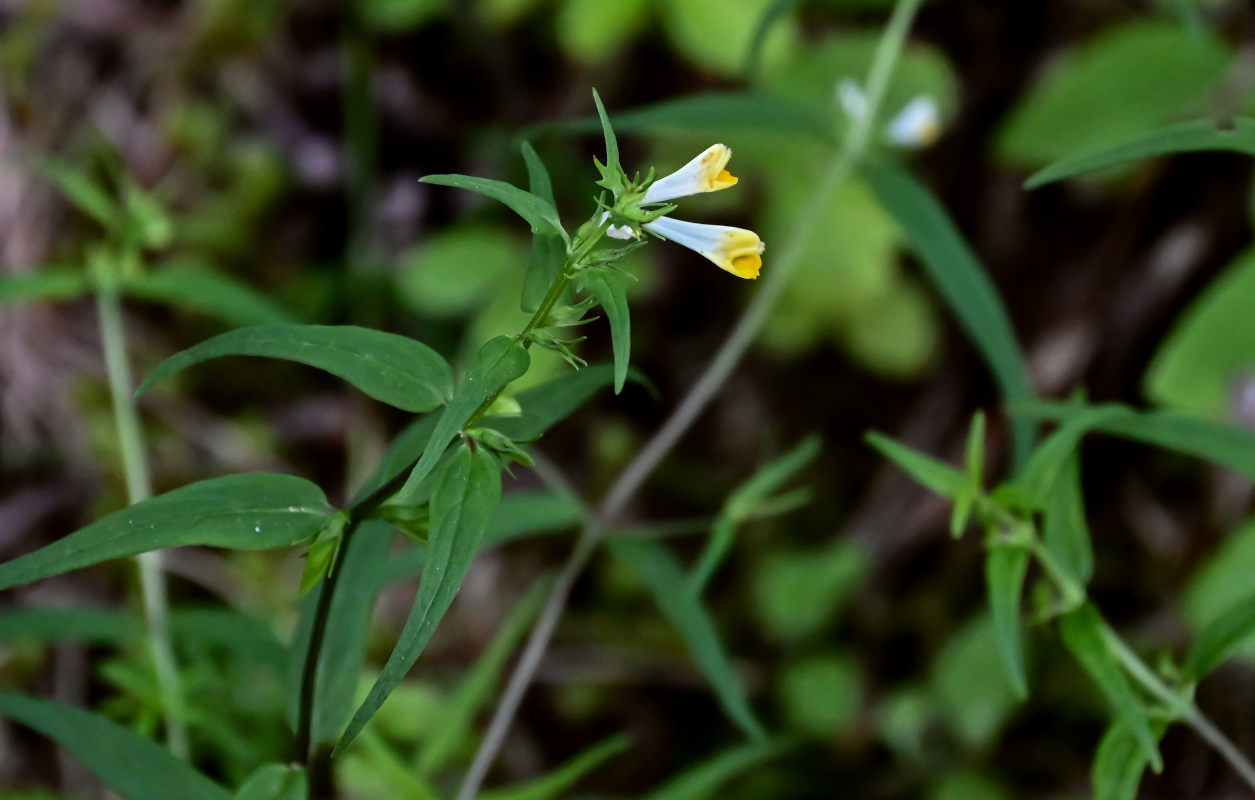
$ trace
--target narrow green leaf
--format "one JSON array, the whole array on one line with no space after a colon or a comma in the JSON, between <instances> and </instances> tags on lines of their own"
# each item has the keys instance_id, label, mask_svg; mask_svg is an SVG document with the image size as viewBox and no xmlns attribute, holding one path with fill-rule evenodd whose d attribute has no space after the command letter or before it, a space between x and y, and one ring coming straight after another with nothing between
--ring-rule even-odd
<instances>
[{"instance_id":1,"label":"narrow green leaf","mask_svg":"<svg viewBox=\"0 0 1255 800\"><path fill-rule=\"evenodd\" d=\"M1145 708L1130 684L1120 665L1108 646L1105 633L1105 622L1092 604L1087 603L1060 618L1060 629L1064 643L1110 704L1118 720L1125 725L1136 741L1139 749L1156 773L1162 770L1162 760L1157 748L1157 740L1150 728Z\"/></svg>"},{"instance_id":2,"label":"narrow green leaf","mask_svg":"<svg viewBox=\"0 0 1255 800\"><path fill-rule=\"evenodd\" d=\"M986 575L988 594L997 643L1009 682L1020 700L1028 698L1028 692L1024 661L1020 615L1020 603L1030 553L1023 548L995 544L989 548L986 563Z\"/></svg>"},{"instance_id":3,"label":"narrow green leaf","mask_svg":"<svg viewBox=\"0 0 1255 800\"><path fill-rule=\"evenodd\" d=\"M1023 487L1038 504L1044 506L1048 498L1053 494L1069 460L1076 456L1081 442L1085 435L1101 426L1105 423L1130 416L1128 408L1107 405L1088 407L1077 405L1077 413L1062 421L1059 427L1037 447L1021 471L1016 482Z\"/></svg>"},{"instance_id":4,"label":"narrow green leaf","mask_svg":"<svg viewBox=\"0 0 1255 800\"><path fill-rule=\"evenodd\" d=\"M984 484L985 417L983 412L978 412L974 415L969 431L966 449L966 463L968 478L974 488L981 488Z\"/></svg>"},{"instance_id":5,"label":"narrow green leaf","mask_svg":"<svg viewBox=\"0 0 1255 800\"><path fill-rule=\"evenodd\" d=\"M616 114L615 123L618 130L636 132L681 131L685 133L708 131L726 135L729 130L741 129L793 136L804 136L826 144L836 144L836 133L832 114L807 104L770 94L753 92L712 92L669 100ZM551 124L544 127L579 132L595 130L598 123L594 118Z\"/></svg>"},{"instance_id":6,"label":"narrow green leaf","mask_svg":"<svg viewBox=\"0 0 1255 800\"><path fill-rule=\"evenodd\" d=\"M82 270L70 268L42 268L32 271L0 276L0 307L16 303L73 299L88 293L92 287Z\"/></svg>"},{"instance_id":7,"label":"narrow green leaf","mask_svg":"<svg viewBox=\"0 0 1255 800\"><path fill-rule=\"evenodd\" d=\"M1094 787L1094 800L1135 800L1142 775L1149 763L1144 752L1137 739L1124 723L1117 719L1110 724L1096 752L1092 775ZM1161 738L1166 726L1160 721L1152 721L1150 725L1152 734L1157 741Z\"/></svg>"},{"instance_id":8,"label":"narrow green leaf","mask_svg":"<svg viewBox=\"0 0 1255 800\"><path fill-rule=\"evenodd\" d=\"M1219 464L1255 480L1255 433L1236 426L1167 411L1139 412L1126 406L1113 405L1087 408L1109 408L1114 410L1110 417L1094 425L1094 431L1149 444ZM1065 422L1086 412L1087 407L1079 407L1071 403L1034 402L1018 405L1015 413L1042 420Z\"/></svg>"},{"instance_id":9,"label":"narrow green leaf","mask_svg":"<svg viewBox=\"0 0 1255 800\"><path fill-rule=\"evenodd\" d=\"M456 174L425 175L420 181L426 183L464 189L482 194L505 205L529 223L534 234L554 234L567 241L568 237L552 204L534 194L502 181Z\"/></svg>"},{"instance_id":10,"label":"narrow green leaf","mask_svg":"<svg viewBox=\"0 0 1255 800\"><path fill-rule=\"evenodd\" d=\"M37 171L50 180L71 203L82 212L95 220L108 230L112 230L122 222L119 211L114 199L85 172L75 165L57 158L46 156L42 156L31 160L31 164Z\"/></svg>"},{"instance_id":11,"label":"narrow green leaf","mask_svg":"<svg viewBox=\"0 0 1255 800\"><path fill-rule=\"evenodd\" d=\"M357 504L372 492L411 467L421 456L440 418L439 414L428 414L414 420L405 426L390 444L371 476L367 479L354 497L353 505Z\"/></svg>"},{"instance_id":12,"label":"narrow green leaf","mask_svg":"<svg viewBox=\"0 0 1255 800\"><path fill-rule=\"evenodd\" d=\"M307 795L307 780L304 770L283 764L269 764L255 770L237 790L231 800L305 800Z\"/></svg>"},{"instance_id":13,"label":"narrow green leaf","mask_svg":"<svg viewBox=\"0 0 1255 800\"><path fill-rule=\"evenodd\" d=\"M546 577L534 582L532 588L517 602L488 647L460 683L441 714L441 723L419 751L416 770L423 777L431 776L448 764L469 738L475 718L493 694L504 672L507 661L529 630L542 605L552 582Z\"/></svg>"},{"instance_id":14,"label":"narrow green leaf","mask_svg":"<svg viewBox=\"0 0 1255 800\"><path fill-rule=\"evenodd\" d=\"M512 439L524 442L537 439L551 427L573 413L604 388L610 385L615 373L611 365L595 364L576 371L566 373L554 379L519 393L516 398L522 409L520 417L492 418L491 426ZM639 377L634 373L630 375L634 380Z\"/></svg>"},{"instance_id":15,"label":"narrow green leaf","mask_svg":"<svg viewBox=\"0 0 1255 800\"><path fill-rule=\"evenodd\" d=\"M1241 644L1255 632L1255 593L1236 602L1203 629L1190 649L1184 669L1186 676L1191 680L1199 680L1225 660Z\"/></svg>"},{"instance_id":16,"label":"narrow green leaf","mask_svg":"<svg viewBox=\"0 0 1255 800\"><path fill-rule=\"evenodd\" d=\"M605 142L606 156L606 165L609 170L616 171L620 168L620 158L617 138L601 99L598 91L594 88L592 92Z\"/></svg>"},{"instance_id":17,"label":"narrow green leaf","mask_svg":"<svg viewBox=\"0 0 1255 800\"><path fill-rule=\"evenodd\" d=\"M157 383L189 367L211 359L227 356L258 356L284 359L319 368L345 380L369 396L405 411L418 412L430 411L446 402L453 390L452 369L439 353L418 341L400 335L354 326L328 326L289 324L272 324L243 328L227 332L167 358L139 385L137 396L143 395Z\"/></svg>"},{"instance_id":18,"label":"narrow green leaf","mask_svg":"<svg viewBox=\"0 0 1255 800\"><path fill-rule=\"evenodd\" d=\"M547 234L539 234L533 238L531 255L524 283L521 306L524 311L533 312L538 308L549 288L557 278L565 263L565 248L560 237ZM543 162L530 143L523 140L521 147L529 178L529 188L532 193L556 207L550 176Z\"/></svg>"},{"instance_id":19,"label":"narrow green leaf","mask_svg":"<svg viewBox=\"0 0 1255 800\"><path fill-rule=\"evenodd\" d=\"M505 494L491 517L483 540L486 546L541 533L555 533L572 528L584 521L585 511L579 500L568 495L545 491L518 491Z\"/></svg>"},{"instance_id":20,"label":"narrow green leaf","mask_svg":"<svg viewBox=\"0 0 1255 800\"><path fill-rule=\"evenodd\" d=\"M479 800L551 800L560 796L584 777L611 758L627 749L631 742L627 735L616 735L599 742L542 777L521 785L486 791L478 795Z\"/></svg>"},{"instance_id":21,"label":"narrow green leaf","mask_svg":"<svg viewBox=\"0 0 1255 800\"><path fill-rule=\"evenodd\" d=\"M605 311L610 325L614 355L614 390L616 394L620 393L627 378L630 359L631 336L630 329L630 317L626 294L626 282L631 279L625 274L607 269L587 269L580 272L581 286L593 296Z\"/></svg>"},{"instance_id":22,"label":"narrow green leaf","mask_svg":"<svg viewBox=\"0 0 1255 800\"><path fill-rule=\"evenodd\" d=\"M277 548L294 545L316 534L333 514L320 488L305 479L281 474L252 473L229 476L198 482L121 509L43 548L0 565L0 590L113 559L169 547L196 545L245 550Z\"/></svg>"},{"instance_id":23,"label":"narrow green leaf","mask_svg":"<svg viewBox=\"0 0 1255 800\"><path fill-rule=\"evenodd\" d=\"M1255 119L1237 118L1231 127L1222 127L1213 120L1198 120L1171 125L1144 133L1113 146L1063 159L1053 163L1032 175L1025 183L1025 188L1034 189L1062 179L1130 162L1167 154L1212 151L1227 151L1255 156Z\"/></svg>"},{"instance_id":24,"label":"narrow green leaf","mask_svg":"<svg viewBox=\"0 0 1255 800\"><path fill-rule=\"evenodd\" d=\"M367 697L359 707L335 749L336 754L348 746L416 662L465 578L489 520L501 494L500 466L495 456L483 449L462 446L449 460L437 479L431 502L431 518L424 572L412 610L395 648Z\"/></svg>"},{"instance_id":25,"label":"narrow green leaf","mask_svg":"<svg viewBox=\"0 0 1255 800\"><path fill-rule=\"evenodd\" d=\"M609 541L608 545L612 553L632 569L649 591L655 602L684 639L699 668L716 694L726 714L747 736L756 741L765 740L765 732L755 718L737 678L733 665L724 650L713 622L701 604L687 589L688 579L680 565L662 545L655 541L618 538Z\"/></svg>"},{"instance_id":26,"label":"narrow green leaf","mask_svg":"<svg viewBox=\"0 0 1255 800\"><path fill-rule=\"evenodd\" d=\"M449 444L471 419L482 405L512 381L526 373L530 365L530 358L524 345L513 337L499 336L486 343L480 350L473 365L435 424L421 456L396 498L399 503L408 502L418 491L423 482L434 470Z\"/></svg>"},{"instance_id":27,"label":"narrow green leaf","mask_svg":"<svg viewBox=\"0 0 1255 800\"><path fill-rule=\"evenodd\" d=\"M688 768L677 777L645 796L642 800L705 800L715 794L721 786L741 774L756 768L784 752L783 746L771 744L750 744L729 749L708 760Z\"/></svg>"},{"instance_id":28,"label":"narrow green leaf","mask_svg":"<svg viewBox=\"0 0 1255 800\"><path fill-rule=\"evenodd\" d=\"M231 800L228 792L186 764L177 760L162 747L127 728L79 708L0 691L0 715L42 733L61 745L124 800Z\"/></svg>"},{"instance_id":29,"label":"narrow green leaf","mask_svg":"<svg viewBox=\"0 0 1255 800\"><path fill-rule=\"evenodd\" d=\"M1066 461L1059 476L1046 499L1043 544L1063 570L1082 587L1088 583L1093 571L1093 549L1085 514L1084 500L1082 491L1079 455L1074 452Z\"/></svg>"},{"instance_id":30,"label":"narrow green leaf","mask_svg":"<svg viewBox=\"0 0 1255 800\"><path fill-rule=\"evenodd\" d=\"M991 281L941 205L926 188L904 170L885 161L865 166L865 175L883 206L898 223L920 260L928 277L946 301L990 368L1006 402L1024 402L1034 397L1026 365L1009 317ZM1029 420L1018 418L1012 421L1014 460L1017 469L1025 463L1033 445L1034 427Z\"/></svg>"},{"instance_id":31,"label":"narrow green leaf","mask_svg":"<svg viewBox=\"0 0 1255 800\"><path fill-rule=\"evenodd\" d=\"M19 642L43 644L56 642L115 643L137 640L144 635L145 627L140 619L122 612L91 608L74 607L70 608L19 608L0 613L0 643Z\"/></svg>"},{"instance_id":32,"label":"narrow green leaf","mask_svg":"<svg viewBox=\"0 0 1255 800\"><path fill-rule=\"evenodd\" d=\"M231 325L241 326L292 322L292 316L271 300L251 287L230 276L205 267L160 265L126 283L125 292L131 296L213 316Z\"/></svg>"},{"instance_id":33,"label":"narrow green leaf","mask_svg":"<svg viewBox=\"0 0 1255 800\"><path fill-rule=\"evenodd\" d=\"M349 717L362 668L370 619L378 593L383 587L378 579L379 572L388 561L392 535L391 526L381 520L363 524L351 541L338 568L341 572L338 590L332 598L316 675L314 710L311 737L315 745L334 742L338 739ZM321 593L326 588L324 581L302 601L301 614L288 665L288 714L291 720L296 720L299 701L301 674L308 648L315 610Z\"/></svg>"},{"instance_id":34,"label":"narrow green leaf","mask_svg":"<svg viewBox=\"0 0 1255 800\"><path fill-rule=\"evenodd\" d=\"M865 435L865 441L923 486L952 501L969 492L968 480L964 473L940 461L901 444L873 430Z\"/></svg>"}]
</instances>

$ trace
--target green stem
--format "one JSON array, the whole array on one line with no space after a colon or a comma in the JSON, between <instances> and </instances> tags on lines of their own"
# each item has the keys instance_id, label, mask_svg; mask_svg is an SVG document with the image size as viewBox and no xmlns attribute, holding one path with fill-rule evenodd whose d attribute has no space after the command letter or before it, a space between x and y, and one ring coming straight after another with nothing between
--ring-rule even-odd
<instances>
[{"instance_id":1,"label":"green stem","mask_svg":"<svg viewBox=\"0 0 1255 800\"><path fill-rule=\"evenodd\" d=\"M133 395L133 383L126 351L120 300L115 288L102 287L96 293L99 325L129 503L138 503L151 497L151 482L145 455L143 436ZM189 754L184 701L169 631L168 602L160 551L141 553L137 558L144 613L149 634L150 650L160 693L167 745L176 757L186 760Z\"/></svg>"},{"instance_id":2,"label":"green stem","mask_svg":"<svg viewBox=\"0 0 1255 800\"><path fill-rule=\"evenodd\" d=\"M843 147L830 161L801 217L796 222L779 258L772 259L751 303L708 366L672 414L621 473L604 498L594 519L584 526L547 599L458 792L456 800L473 800L506 736L565 607L573 585L603 537L610 521L619 515L652 472L694 422L725 383L762 328L800 263L832 198L863 157L889 81L921 0L899 0L880 40L867 80L868 115L855 123Z\"/></svg>"}]
</instances>

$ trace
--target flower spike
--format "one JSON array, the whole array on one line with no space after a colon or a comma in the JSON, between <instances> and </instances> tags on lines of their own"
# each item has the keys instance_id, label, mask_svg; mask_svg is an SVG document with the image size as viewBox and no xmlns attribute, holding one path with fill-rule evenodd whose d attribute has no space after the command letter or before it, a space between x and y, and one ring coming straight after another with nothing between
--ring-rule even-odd
<instances>
[{"instance_id":1,"label":"flower spike","mask_svg":"<svg viewBox=\"0 0 1255 800\"><path fill-rule=\"evenodd\" d=\"M758 235L752 231L734 227L687 222L663 216L642 226L651 232L689 248L704 256L724 270L741 278L754 279L758 277L762 262L761 257L765 247Z\"/></svg>"},{"instance_id":2,"label":"flower spike","mask_svg":"<svg viewBox=\"0 0 1255 800\"><path fill-rule=\"evenodd\" d=\"M739 181L725 168L732 155L731 149L722 144L714 144L678 170L651 183L641 203L645 204L662 203L677 198L696 194L721 190L734 185Z\"/></svg>"}]
</instances>

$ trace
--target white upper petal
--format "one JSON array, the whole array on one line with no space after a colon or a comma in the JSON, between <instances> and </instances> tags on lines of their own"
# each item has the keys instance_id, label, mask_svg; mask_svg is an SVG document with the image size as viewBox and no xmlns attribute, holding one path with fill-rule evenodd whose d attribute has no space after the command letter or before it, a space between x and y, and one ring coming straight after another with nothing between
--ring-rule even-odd
<instances>
[{"instance_id":1,"label":"white upper petal","mask_svg":"<svg viewBox=\"0 0 1255 800\"><path fill-rule=\"evenodd\" d=\"M736 183L736 179L725 171L726 165L731 156L731 149L722 144L714 144L678 170L652 183L646 192L642 204L662 203L677 198L726 188Z\"/></svg>"}]
</instances>

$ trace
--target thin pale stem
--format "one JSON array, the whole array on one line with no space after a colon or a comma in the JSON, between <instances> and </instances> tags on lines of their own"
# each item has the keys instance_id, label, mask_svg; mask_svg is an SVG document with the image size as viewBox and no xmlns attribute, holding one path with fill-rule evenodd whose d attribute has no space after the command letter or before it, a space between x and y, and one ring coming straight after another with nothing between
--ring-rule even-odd
<instances>
[{"instance_id":1,"label":"thin pale stem","mask_svg":"<svg viewBox=\"0 0 1255 800\"><path fill-rule=\"evenodd\" d=\"M114 289L102 288L96 294L99 324L129 503L135 504L151 497L151 482L146 459L143 435L134 401L132 377L125 347L125 338L119 297ZM173 755L184 760L189 756L184 700L169 630L168 600L160 550L139 554L137 561L144 612L149 635L150 651L159 688L167 744Z\"/></svg>"},{"instance_id":2,"label":"thin pale stem","mask_svg":"<svg viewBox=\"0 0 1255 800\"><path fill-rule=\"evenodd\" d=\"M802 216L798 219L779 258L774 258L752 301L711 362L675 410L618 477L600 505L595 518L583 528L547 599L546 604L532 631L456 797L460 800L474 799L509 730L563 612L572 587L604 535L610 521L619 515L656 467L693 424L727 380L759 332L805 254L827 205L858 163L865 150L889 80L921 0L899 0L880 41L867 81L868 115L856 123L846 141L823 174Z\"/></svg>"}]
</instances>

